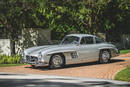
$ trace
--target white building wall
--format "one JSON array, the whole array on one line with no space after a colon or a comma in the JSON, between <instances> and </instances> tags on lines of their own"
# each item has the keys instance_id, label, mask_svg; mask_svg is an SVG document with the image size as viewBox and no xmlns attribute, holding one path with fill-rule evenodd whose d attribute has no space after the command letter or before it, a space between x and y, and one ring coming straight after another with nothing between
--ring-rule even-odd
<instances>
[{"instance_id":1,"label":"white building wall","mask_svg":"<svg viewBox=\"0 0 130 87\"><path fill-rule=\"evenodd\" d=\"M15 40L15 52L19 54L21 53L21 51L30 47L37 46L45 45L49 44L50 41L51 43L50 37L51 35L50 30L46 29L34 28L24 28L22 32L22 34L16 42ZM8 39L0 39L0 54L2 54L11 55L10 44L10 40Z\"/></svg>"},{"instance_id":2,"label":"white building wall","mask_svg":"<svg viewBox=\"0 0 130 87\"><path fill-rule=\"evenodd\" d=\"M122 41L124 48L130 48L130 34L126 34L122 35Z\"/></svg>"},{"instance_id":3,"label":"white building wall","mask_svg":"<svg viewBox=\"0 0 130 87\"><path fill-rule=\"evenodd\" d=\"M10 44L10 40L8 39L0 39L0 54L2 54L11 55Z\"/></svg>"},{"instance_id":4,"label":"white building wall","mask_svg":"<svg viewBox=\"0 0 130 87\"><path fill-rule=\"evenodd\" d=\"M15 45L16 50L15 48L16 52L17 53L21 53L21 51L25 49L30 47L37 46L45 45L49 44L51 37L50 39L51 34L49 29L34 28L24 28L22 32L22 34L21 38L17 41L16 42L16 47Z\"/></svg>"}]
</instances>

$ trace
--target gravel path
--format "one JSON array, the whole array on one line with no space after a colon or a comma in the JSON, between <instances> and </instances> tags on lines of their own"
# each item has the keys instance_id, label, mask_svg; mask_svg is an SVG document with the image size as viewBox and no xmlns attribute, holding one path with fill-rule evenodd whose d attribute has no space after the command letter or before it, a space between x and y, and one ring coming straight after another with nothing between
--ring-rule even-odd
<instances>
[{"instance_id":1,"label":"gravel path","mask_svg":"<svg viewBox=\"0 0 130 87\"><path fill-rule=\"evenodd\" d=\"M40 67L36 69L32 69L30 66L30 65L21 66L7 67L0 67L0 72L8 72L12 73L29 74L38 74L51 75L68 76L82 77L95 78L112 79L114 79L116 73L125 68L129 66L130 66L130 53L128 54L122 55L118 57L112 59L111 62L112 63L106 64L99 64L96 62L87 63L79 64L68 65L64 68L63 69L59 69L49 70L48 67Z\"/></svg>"}]
</instances>

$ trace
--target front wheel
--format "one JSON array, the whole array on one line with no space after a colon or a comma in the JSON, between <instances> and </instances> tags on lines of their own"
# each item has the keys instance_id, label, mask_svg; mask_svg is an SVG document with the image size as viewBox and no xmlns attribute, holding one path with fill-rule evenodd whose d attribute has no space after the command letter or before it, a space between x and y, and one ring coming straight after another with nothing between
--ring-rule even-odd
<instances>
[{"instance_id":1,"label":"front wheel","mask_svg":"<svg viewBox=\"0 0 130 87\"><path fill-rule=\"evenodd\" d=\"M65 61L63 57L64 56L60 54L56 54L52 56L50 62L49 67L52 68L60 68L64 66L65 65Z\"/></svg>"},{"instance_id":2,"label":"front wheel","mask_svg":"<svg viewBox=\"0 0 130 87\"><path fill-rule=\"evenodd\" d=\"M99 62L102 63L108 63L110 61L111 55L109 51L107 50L102 50L99 55Z\"/></svg>"}]
</instances>

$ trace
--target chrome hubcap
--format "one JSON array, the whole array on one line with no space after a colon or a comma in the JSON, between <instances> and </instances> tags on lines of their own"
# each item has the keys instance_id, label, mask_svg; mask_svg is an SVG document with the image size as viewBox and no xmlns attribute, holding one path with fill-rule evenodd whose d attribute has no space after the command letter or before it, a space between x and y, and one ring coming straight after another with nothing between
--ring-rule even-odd
<instances>
[{"instance_id":1,"label":"chrome hubcap","mask_svg":"<svg viewBox=\"0 0 130 87\"><path fill-rule=\"evenodd\" d=\"M104 62L107 62L109 60L110 56L109 52L108 51L104 51L102 55L102 60L103 58Z\"/></svg>"},{"instance_id":2,"label":"chrome hubcap","mask_svg":"<svg viewBox=\"0 0 130 87\"><path fill-rule=\"evenodd\" d=\"M63 62L61 56L57 55L55 55L54 57L53 55L53 60L52 60L54 65L56 66L60 66Z\"/></svg>"}]
</instances>

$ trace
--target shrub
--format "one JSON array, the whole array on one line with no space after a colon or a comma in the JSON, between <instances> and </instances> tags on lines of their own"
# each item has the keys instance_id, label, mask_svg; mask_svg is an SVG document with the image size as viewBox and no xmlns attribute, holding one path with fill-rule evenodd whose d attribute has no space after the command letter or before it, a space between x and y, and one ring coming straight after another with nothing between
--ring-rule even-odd
<instances>
[{"instance_id":1,"label":"shrub","mask_svg":"<svg viewBox=\"0 0 130 87\"><path fill-rule=\"evenodd\" d=\"M10 56L4 55L0 55L0 64L19 64L21 60L21 56L19 55Z\"/></svg>"}]
</instances>

